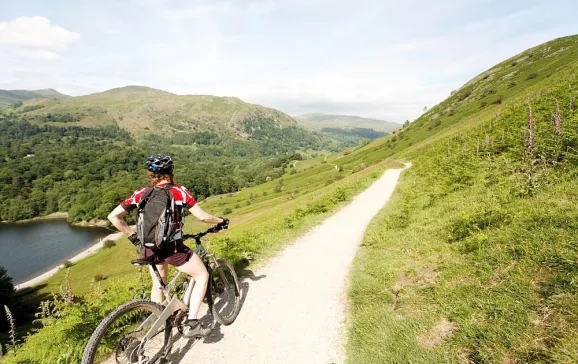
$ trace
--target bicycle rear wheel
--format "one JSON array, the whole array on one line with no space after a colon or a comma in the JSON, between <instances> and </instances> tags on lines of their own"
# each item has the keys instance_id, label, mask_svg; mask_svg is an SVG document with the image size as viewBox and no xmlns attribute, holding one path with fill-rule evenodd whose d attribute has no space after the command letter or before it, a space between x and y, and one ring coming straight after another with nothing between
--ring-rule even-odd
<instances>
[{"instance_id":1,"label":"bicycle rear wheel","mask_svg":"<svg viewBox=\"0 0 578 364\"><path fill-rule=\"evenodd\" d=\"M220 323L224 325L229 325L234 322L240 310L241 300L240 287L236 273L231 264L225 259L217 259L217 265L213 268L211 286L211 292L213 299L213 303L212 312L215 319Z\"/></svg>"},{"instance_id":2,"label":"bicycle rear wheel","mask_svg":"<svg viewBox=\"0 0 578 364\"><path fill-rule=\"evenodd\" d=\"M123 304L106 316L96 329L85 348L81 364L126 364L141 363L152 364L157 362L165 353L166 335L170 335L171 327L167 326L165 322L153 333L153 337L143 344L143 339L158 319L164 308L160 305L147 300L137 300Z\"/></svg>"}]
</instances>

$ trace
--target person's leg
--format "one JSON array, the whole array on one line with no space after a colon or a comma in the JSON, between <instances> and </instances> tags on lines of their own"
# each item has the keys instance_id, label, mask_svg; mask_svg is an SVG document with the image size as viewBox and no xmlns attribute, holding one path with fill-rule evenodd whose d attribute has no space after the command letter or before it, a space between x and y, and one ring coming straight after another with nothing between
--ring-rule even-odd
<instances>
[{"instance_id":1,"label":"person's leg","mask_svg":"<svg viewBox=\"0 0 578 364\"><path fill-rule=\"evenodd\" d=\"M194 320L198 319L198 315L199 309L205 295L208 283L209 275L206 268L200 258L196 254L192 254L187 262L177 267L178 270L191 276L195 281L195 282L191 296L188 316L189 320Z\"/></svg>"},{"instance_id":2,"label":"person's leg","mask_svg":"<svg viewBox=\"0 0 578 364\"><path fill-rule=\"evenodd\" d=\"M161 285L156 275L153 270L152 266L149 266L149 271L151 275L152 279L151 300L156 303L160 304L164 301L163 292L161 288ZM168 264L165 262L163 262L155 265L158 270L160 275L165 283L166 283L168 272Z\"/></svg>"}]
</instances>

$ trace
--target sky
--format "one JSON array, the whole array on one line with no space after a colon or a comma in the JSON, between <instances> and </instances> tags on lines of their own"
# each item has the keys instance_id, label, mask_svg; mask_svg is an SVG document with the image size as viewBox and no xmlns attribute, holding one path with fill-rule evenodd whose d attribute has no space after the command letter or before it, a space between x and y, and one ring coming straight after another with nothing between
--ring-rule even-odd
<instances>
[{"instance_id":1,"label":"sky","mask_svg":"<svg viewBox=\"0 0 578 364\"><path fill-rule=\"evenodd\" d=\"M356 115L398 122L413 120L423 112L424 106L430 107L442 101L454 90L493 65L526 49L555 38L578 33L578 1L574 0L436 0L187 0L30 0L14 1L0 0L0 89L33 89L52 88L70 95L83 95L129 85L143 85L179 94L206 94L238 97L246 101L276 108L292 115L315 112Z\"/></svg>"}]
</instances>

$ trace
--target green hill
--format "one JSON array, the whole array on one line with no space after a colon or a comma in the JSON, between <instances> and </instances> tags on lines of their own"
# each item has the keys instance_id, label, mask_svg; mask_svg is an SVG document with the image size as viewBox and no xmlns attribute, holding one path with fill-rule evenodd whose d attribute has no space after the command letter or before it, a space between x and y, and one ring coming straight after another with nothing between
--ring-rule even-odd
<instances>
[{"instance_id":1,"label":"green hill","mask_svg":"<svg viewBox=\"0 0 578 364\"><path fill-rule=\"evenodd\" d=\"M181 179L199 197L231 192L265 182L267 177L278 175L299 150L303 154L342 149L342 143L316 132L310 132L298 126L292 118L276 110L246 103L238 99L212 96L180 96L154 89L131 86L91 95L62 100L34 99L14 108L8 108L0 112L0 179L5 182L0 187L0 220L14 221L41 216L55 212L69 212L69 221L76 222L106 217L109 209L116 202L119 192L108 193L112 190L128 192L144 182L142 173L134 173L142 168L142 162L147 155L161 152L171 154L179 166Z\"/></svg>"},{"instance_id":2,"label":"green hill","mask_svg":"<svg viewBox=\"0 0 578 364\"><path fill-rule=\"evenodd\" d=\"M76 125L92 127L96 126L117 125L131 134L140 137L149 134L157 134L170 135L178 133L191 133L206 132L243 138L258 136L261 131L297 126L296 121L289 116L279 111L257 105L246 103L237 98L199 95L176 95L168 92L140 86L127 86L89 95L60 100L36 100L24 103L23 107L15 111L38 124L57 123L63 120L75 122Z\"/></svg>"},{"instance_id":3,"label":"green hill","mask_svg":"<svg viewBox=\"0 0 578 364\"><path fill-rule=\"evenodd\" d=\"M361 128L372 129L376 131L390 133L401 128L401 125L397 123L374 119L347 115L336 115L320 113L310 113L306 114L295 116L299 123L313 130L320 130L323 128L335 128L335 127L347 129L356 128Z\"/></svg>"},{"instance_id":4,"label":"green hill","mask_svg":"<svg viewBox=\"0 0 578 364\"><path fill-rule=\"evenodd\" d=\"M0 108L4 106L8 106L16 103L20 101L24 101L32 99L44 99L48 98L53 99L65 99L70 97L70 96L62 94L57 91L53 89L44 89L42 90L35 90L31 91L25 90L0 90Z\"/></svg>"},{"instance_id":5,"label":"green hill","mask_svg":"<svg viewBox=\"0 0 578 364\"><path fill-rule=\"evenodd\" d=\"M430 363L453 362L480 363L578 363L578 286L575 281L578 274L577 216L578 124L578 35L554 40L523 52L493 67L472 80L396 135L372 143L357 152L380 158L389 156L413 162L414 166L405 173L392 200L374 220L357 255L350 284L351 320L348 348L349 363Z\"/></svg>"}]
</instances>

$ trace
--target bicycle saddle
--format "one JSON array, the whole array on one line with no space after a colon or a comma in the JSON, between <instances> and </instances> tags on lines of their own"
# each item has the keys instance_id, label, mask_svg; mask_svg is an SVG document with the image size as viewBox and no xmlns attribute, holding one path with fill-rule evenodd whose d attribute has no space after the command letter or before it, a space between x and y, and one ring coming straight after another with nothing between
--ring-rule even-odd
<instances>
[{"instance_id":1,"label":"bicycle saddle","mask_svg":"<svg viewBox=\"0 0 578 364\"><path fill-rule=\"evenodd\" d=\"M132 264L136 266L155 265L155 261L152 259L133 259L135 260L131 260L131 264Z\"/></svg>"}]
</instances>

